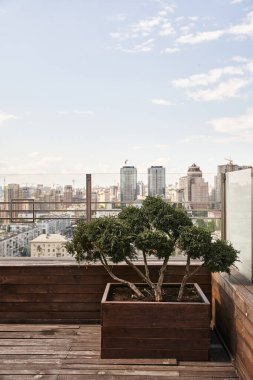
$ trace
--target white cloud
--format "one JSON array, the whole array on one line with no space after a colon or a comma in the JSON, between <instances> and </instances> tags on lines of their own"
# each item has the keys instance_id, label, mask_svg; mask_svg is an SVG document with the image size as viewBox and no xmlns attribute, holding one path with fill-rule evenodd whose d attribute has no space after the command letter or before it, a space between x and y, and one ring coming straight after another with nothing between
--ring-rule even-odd
<instances>
[{"instance_id":1,"label":"white cloud","mask_svg":"<svg viewBox=\"0 0 253 380\"><path fill-rule=\"evenodd\" d=\"M205 73L195 74L185 78L180 78L172 81L172 85L177 88L189 89L187 93L188 97L196 101L220 101L226 99L235 97L240 95L240 90L250 84L253 79L253 60L244 59L240 56L240 60L236 59L240 64L233 66L226 66L222 68L218 68L212 69Z\"/></svg>"},{"instance_id":2,"label":"white cloud","mask_svg":"<svg viewBox=\"0 0 253 380\"><path fill-rule=\"evenodd\" d=\"M166 36L170 35L175 34L175 31L170 22L168 22L164 23L161 27L161 29L159 33L160 36Z\"/></svg>"},{"instance_id":3,"label":"white cloud","mask_svg":"<svg viewBox=\"0 0 253 380\"><path fill-rule=\"evenodd\" d=\"M163 19L161 16L156 16L158 17L153 17L141 20L137 23L133 25L132 24L131 30L132 34L136 34L143 33L149 34L158 26L159 26Z\"/></svg>"},{"instance_id":4,"label":"white cloud","mask_svg":"<svg viewBox=\"0 0 253 380\"><path fill-rule=\"evenodd\" d=\"M248 13L246 17L242 23L234 26L229 29L228 32L230 34L238 36L246 36L253 38L253 11L252 11Z\"/></svg>"},{"instance_id":5,"label":"white cloud","mask_svg":"<svg viewBox=\"0 0 253 380\"><path fill-rule=\"evenodd\" d=\"M190 21L194 21L194 22L198 21L199 17L197 16L190 16L189 19Z\"/></svg>"},{"instance_id":6,"label":"white cloud","mask_svg":"<svg viewBox=\"0 0 253 380\"><path fill-rule=\"evenodd\" d=\"M234 56L232 59L232 61L236 62L240 62L238 63L242 62L244 63L249 62L249 59L244 57L238 56Z\"/></svg>"},{"instance_id":7,"label":"white cloud","mask_svg":"<svg viewBox=\"0 0 253 380\"><path fill-rule=\"evenodd\" d=\"M150 101L151 103L156 105L168 107L170 106L174 106L175 104L168 100L162 99L151 99Z\"/></svg>"},{"instance_id":8,"label":"white cloud","mask_svg":"<svg viewBox=\"0 0 253 380\"><path fill-rule=\"evenodd\" d=\"M8 114L4 112L0 112L0 124L5 122L6 121L11 120L18 119L18 117L12 114Z\"/></svg>"},{"instance_id":9,"label":"white cloud","mask_svg":"<svg viewBox=\"0 0 253 380\"><path fill-rule=\"evenodd\" d=\"M195 33L187 33L189 31L189 27L192 27L191 24L187 25L183 25L180 29L185 33L177 38L176 42L180 44L186 44L193 45L205 42L219 40L222 36L227 35L231 35L237 38L246 37L253 38L253 10L246 15L246 16L242 22L229 28L220 29L218 30L198 32L194 34ZM239 0L235 0L231 3L235 4L243 1ZM183 21L179 17L178 20Z\"/></svg>"},{"instance_id":10,"label":"white cloud","mask_svg":"<svg viewBox=\"0 0 253 380\"><path fill-rule=\"evenodd\" d=\"M231 134L235 135L240 134L242 134L243 136L251 134L253 138L253 107L252 107L244 114L239 116L231 117L224 117L212 120L208 123L218 132Z\"/></svg>"},{"instance_id":11,"label":"white cloud","mask_svg":"<svg viewBox=\"0 0 253 380\"><path fill-rule=\"evenodd\" d=\"M232 0L231 3L232 4L239 4L243 2L243 0Z\"/></svg>"},{"instance_id":12,"label":"white cloud","mask_svg":"<svg viewBox=\"0 0 253 380\"><path fill-rule=\"evenodd\" d=\"M142 53L152 51L154 47L154 39L150 39L138 44L135 45L131 48L125 48L120 45L119 45L116 47L117 49L127 53Z\"/></svg>"},{"instance_id":13,"label":"white cloud","mask_svg":"<svg viewBox=\"0 0 253 380\"><path fill-rule=\"evenodd\" d=\"M230 79L230 80L223 82L220 83L215 87L211 89L201 90L194 91L188 94L189 97L196 101L221 101L228 98L232 98L238 96L239 90L246 86L251 82L250 80L242 79Z\"/></svg>"},{"instance_id":14,"label":"white cloud","mask_svg":"<svg viewBox=\"0 0 253 380\"><path fill-rule=\"evenodd\" d=\"M174 47L172 48L167 48L162 51L162 53L171 54L181 51L180 50L178 47Z\"/></svg>"},{"instance_id":15,"label":"white cloud","mask_svg":"<svg viewBox=\"0 0 253 380\"><path fill-rule=\"evenodd\" d=\"M181 44L190 44L192 45L208 41L218 40L225 32L222 30L217 30L213 31L201 32L194 34L187 34L179 37L176 41L177 42Z\"/></svg>"},{"instance_id":16,"label":"white cloud","mask_svg":"<svg viewBox=\"0 0 253 380\"><path fill-rule=\"evenodd\" d=\"M110 34L111 38L116 39L120 39L121 37L121 33L117 32L111 32Z\"/></svg>"},{"instance_id":17,"label":"white cloud","mask_svg":"<svg viewBox=\"0 0 253 380\"><path fill-rule=\"evenodd\" d=\"M110 33L111 38L118 41L118 43L115 47L116 49L127 53L146 52L153 50L155 43L158 38L167 37L176 34L172 24L168 21L168 14L173 13L175 8L172 4L172 6L165 5L161 2L157 2L160 9L155 15L146 17L136 22L131 24L124 27L121 26L119 29ZM152 46L148 46L143 47L142 45L147 43L144 41L148 38L152 39Z\"/></svg>"},{"instance_id":18,"label":"white cloud","mask_svg":"<svg viewBox=\"0 0 253 380\"><path fill-rule=\"evenodd\" d=\"M221 77L229 75L239 75L239 76L243 75L245 71L245 67L235 66L227 66L223 68L217 68L209 70L207 73L204 73L192 75L187 78L183 78L172 81L173 86L182 88L186 88L200 86L206 86L210 84L214 84L218 82L221 78Z\"/></svg>"}]
</instances>

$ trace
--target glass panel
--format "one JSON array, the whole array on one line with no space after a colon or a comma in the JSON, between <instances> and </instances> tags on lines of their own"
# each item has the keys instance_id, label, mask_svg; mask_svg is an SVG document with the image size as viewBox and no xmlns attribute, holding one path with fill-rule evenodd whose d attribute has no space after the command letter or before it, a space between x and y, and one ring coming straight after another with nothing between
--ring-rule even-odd
<instances>
[{"instance_id":1,"label":"glass panel","mask_svg":"<svg viewBox=\"0 0 253 380\"><path fill-rule=\"evenodd\" d=\"M252 281L252 184L251 169L247 169L245 170L237 171L226 174L226 237L234 246L234 247L240 251L240 262L236 264L241 273L249 280Z\"/></svg>"}]
</instances>

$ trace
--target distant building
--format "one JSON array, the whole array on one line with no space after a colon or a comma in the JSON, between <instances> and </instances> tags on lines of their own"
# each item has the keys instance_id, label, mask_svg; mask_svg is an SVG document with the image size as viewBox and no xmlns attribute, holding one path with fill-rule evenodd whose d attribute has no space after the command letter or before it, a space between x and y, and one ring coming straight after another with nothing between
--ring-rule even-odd
<instances>
[{"instance_id":1,"label":"distant building","mask_svg":"<svg viewBox=\"0 0 253 380\"><path fill-rule=\"evenodd\" d=\"M42 230L40 226L35 226L37 227L27 225L18 224L6 225L6 230L0 230L0 257L26 256L30 256L29 242L39 235Z\"/></svg>"},{"instance_id":2,"label":"distant building","mask_svg":"<svg viewBox=\"0 0 253 380\"><path fill-rule=\"evenodd\" d=\"M137 184L137 197L138 199L142 199L144 198L146 194L145 189L145 183L144 185L143 181L138 181Z\"/></svg>"},{"instance_id":3,"label":"distant building","mask_svg":"<svg viewBox=\"0 0 253 380\"><path fill-rule=\"evenodd\" d=\"M132 202L136 200L137 198L137 169L133 166L125 166L120 169L120 186L121 202Z\"/></svg>"},{"instance_id":4,"label":"distant building","mask_svg":"<svg viewBox=\"0 0 253 380\"><path fill-rule=\"evenodd\" d=\"M162 166L151 166L148 170L148 195L151 196L160 196L165 197L165 168Z\"/></svg>"},{"instance_id":5,"label":"distant building","mask_svg":"<svg viewBox=\"0 0 253 380\"><path fill-rule=\"evenodd\" d=\"M4 202L8 202L9 203L4 205L4 210L8 211L7 212L2 214L6 217L5 223L10 223L10 219L6 219L9 218L13 218L13 219L17 218L18 212L23 209L21 204L16 202L17 199L21 198L20 195L20 188L19 184L9 184L5 186L4 187ZM11 206L11 202L14 201L14 200L16 201L12 204L12 208Z\"/></svg>"},{"instance_id":6,"label":"distant building","mask_svg":"<svg viewBox=\"0 0 253 380\"><path fill-rule=\"evenodd\" d=\"M64 187L63 198L63 202L65 202L69 203L73 202L73 187L71 185L67 185ZM64 205L67 206L68 208L68 205Z\"/></svg>"},{"instance_id":7,"label":"distant building","mask_svg":"<svg viewBox=\"0 0 253 380\"><path fill-rule=\"evenodd\" d=\"M31 241L31 257L68 257L72 256L67 252L65 245L67 241L66 237L63 236L58 234L41 234L36 238Z\"/></svg>"},{"instance_id":8,"label":"distant building","mask_svg":"<svg viewBox=\"0 0 253 380\"><path fill-rule=\"evenodd\" d=\"M181 177L179 180L179 190L180 197L179 202L185 203L186 207L193 210L200 210L207 209L208 205L209 198L208 187L208 182L205 182L202 176L202 172L200 169L200 167L194 164L188 168L187 176Z\"/></svg>"},{"instance_id":9,"label":"distant building","mask_svg":"<svg viewBox=\"0 0 253 380\"><path fill-rule=\"evenodd\" d=\"M244 165L242 166L234 164L233 163L232 161L229 161L229 163L224 165L218 165L217 168L217 174L214 178L214 198L216 206L216 207L220 207L221 201L222 178L224 173L252 168L252 166L248 166Z\"/></svg>"}]
</instances>

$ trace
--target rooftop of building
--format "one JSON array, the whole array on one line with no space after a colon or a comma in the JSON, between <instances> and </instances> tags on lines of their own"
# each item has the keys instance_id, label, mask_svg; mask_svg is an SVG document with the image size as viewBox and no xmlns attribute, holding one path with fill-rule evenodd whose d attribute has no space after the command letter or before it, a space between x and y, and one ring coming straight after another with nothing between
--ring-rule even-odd
<instances>
[{"instance_id":1,"label":"rooftop of building","mask_svg":"<svg viewBox=\"0 0 253 380\"><path fill-rule=\"evenodd\" d=\"M40 235L31 241L31 243L66 243L67 241L66 237L62 235L58 234L42 234Z\"/></svg>"}]
</instances>

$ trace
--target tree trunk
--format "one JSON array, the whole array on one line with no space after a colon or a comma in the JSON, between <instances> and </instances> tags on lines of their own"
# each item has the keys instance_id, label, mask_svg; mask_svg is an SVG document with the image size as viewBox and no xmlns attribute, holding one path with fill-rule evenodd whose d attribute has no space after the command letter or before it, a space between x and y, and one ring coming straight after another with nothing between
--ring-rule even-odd
<instances>
[{"instance_id":1,"label":"tree trunk","mask_svg":"<svg viewBox=\"0 0 253 380\"><path fill-rule=\"evenodd\" d=\"M181 302L182 300L183 295L185 287L190 278L191 277L197 273L204 265L204 263L196 268L191 274L190 271L190 259L188 263L188 259L187 257L186 272L186 273L183 278L180 288L178 296L178 302Z\"/></svg>"},{"instance_id":2,"label":"tree trunk","mask_svg":"<svg viewBox=\"0 0 253 380\"><path fill-rule=\"evenodd\" d=\"M188 280L190 276L190 258L191 257L187 256L187 260L186 265L185 274L181 283L180 289L179 292L177 301L180 302L182 301L184 290Z\"/></svg>"},{"instance_id":3,"label":"tree trunk","mask_svg":"<svg viewBox=\"0 0 253 380\"><path fill-rule=\"evenodd\" d=\"M165 272L169 258L169 255L164 261L162 266L159 272L159 276L157 284L155 288L155 298L156 302L158 302L162 301L162 288L164 277Z\"/></svg>"}]
</instances>

